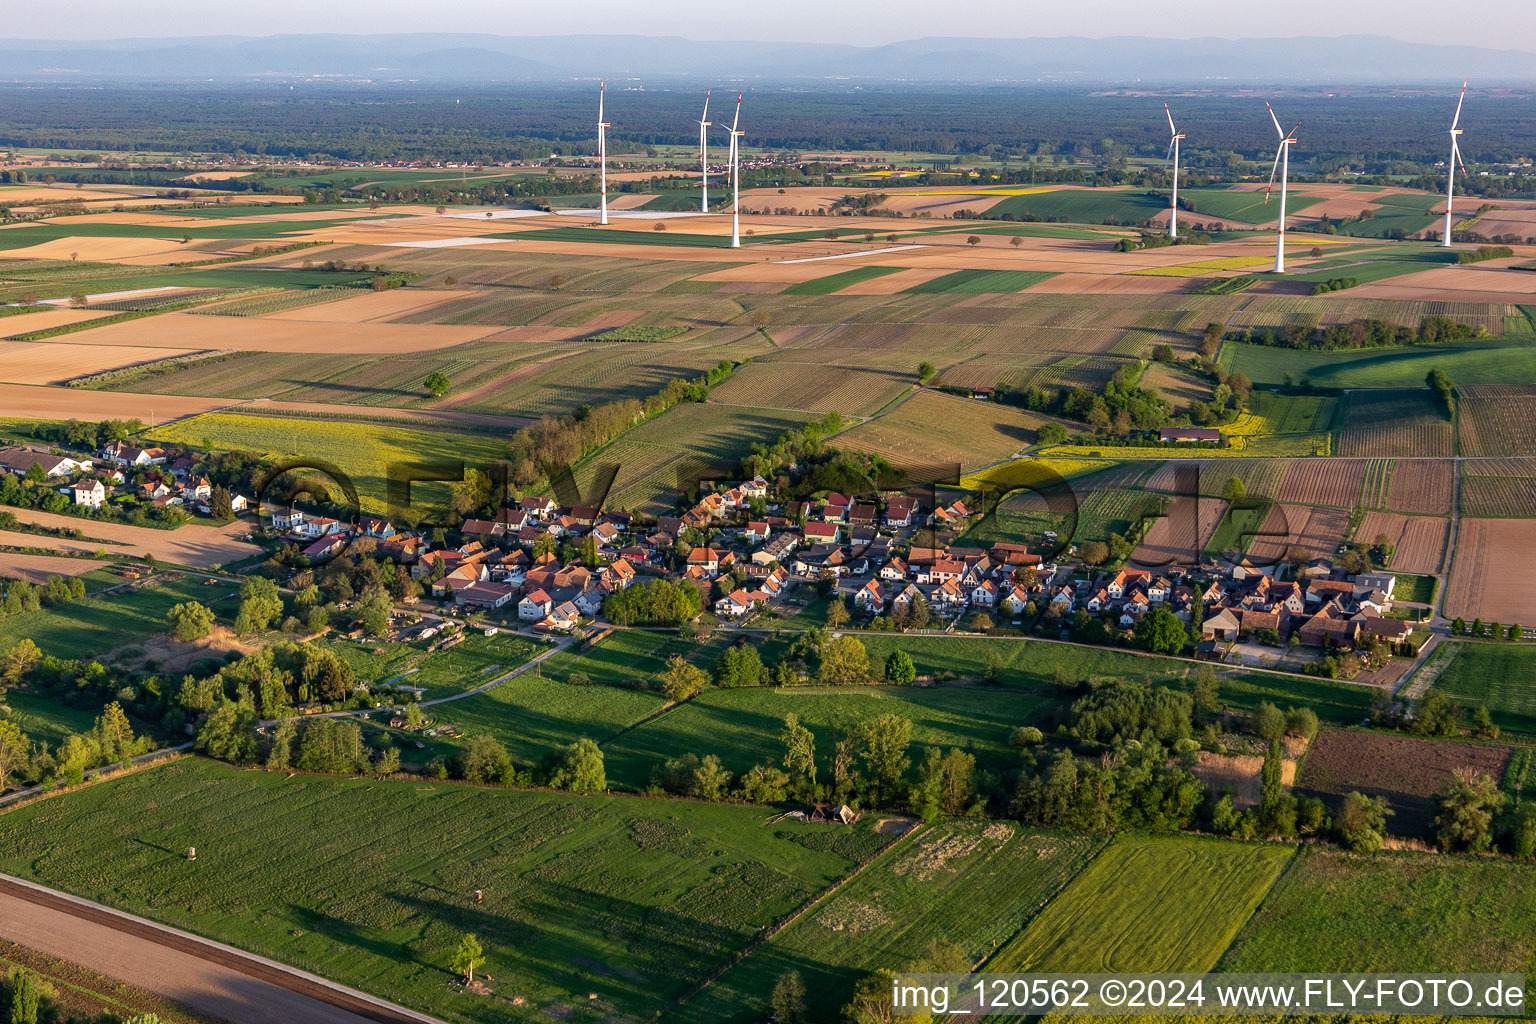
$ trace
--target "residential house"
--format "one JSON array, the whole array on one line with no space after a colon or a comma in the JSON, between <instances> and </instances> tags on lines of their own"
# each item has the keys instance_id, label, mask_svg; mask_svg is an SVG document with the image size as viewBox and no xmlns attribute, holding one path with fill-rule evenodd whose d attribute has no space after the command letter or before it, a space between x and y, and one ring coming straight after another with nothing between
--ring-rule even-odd
<instances>
[{"instance_id":1,"label":"residential house","mask_svg":"<svg viewBox=\"0 0 1536 1024\"><path fill-rule=\"evenodd\" d=\"M579 625L581 618L581 612L574 602L566 601L553 608L545 619L540 623L540 627L552 631L569 632Z\"/></svg>"},{"instance_id":2,"label":"residential house","mask_svg":"<svg viewBox=\"0 0 1536 1024\"><path fill-rule=\"evenodd\" d=\"M545 619L553 609L553 602L549 594L542 589L535 589L523 596L518 605L518 614L520 619L524 621L539 621Z\"/></svg>"},{"instance_id":3,"label":"residential house","mask_svg":"<svg viewBox=\"0 0 1536 1024\"><path fill-rule=\"evenodd\" d=\"M804 528L803 533L807 543L815 544L830 543L837 543L840 535L840 528L836 523L828 522L808 522Z\"/></svg>"},{"instance_id":4,"label":"residential house","mask_svg":"<svg viewBox=\"0 0 1536 1024\"><path fill-rule=\"evenodd\" d=\"M952 577L933 589L928 598L933 605L955 608L963 607L967 602L966 593Z\"/></svg>"},{"instance_id":5,"label":"residential house","mask_svg":"<svg viewBox=\"0 0 1536 1024\"><path fill-rule=\"evenodd\" d=\"M97 479L93 478L77 482L68 489L75 505L99 509L105 500L106 496L106 490L101 481Z\"/></svg>"},{"instance_id":6,"label":"residential house","mask_svg":"<svg viewBox=\"0 0 1536 1024\"><path fill-rule=\"evenodd\" d=\"M89 469L89 463L83 464L73 458L25 449L0 449L0 468L18 476L25 476L35 465L40 467L46 479L54 479L70 476L85 469Z\"/></svg>"},{"instance_id":7,"label":"residential house","mask_svg":"<svg viewBox=\"0 0 1536 1024\"><path fill-rule=\"evenodd\" d=\"M720 598L715 604L715 609L718 614L731 618L739 618L753 611L754 603L750 593L743 589L736 589L729 594Z\"/></svg>"},{"instance_id":8,"label":"residential house","mask_svg":"<svg viewBox=\"0 0 1536 1024\"><path fill-rule=\"evenodd\" d=\"M687 564L689 568L697 567L711 574L718 571L720 563L720 555L715 549L708 547L695 547L687 557Z\"/></svg>"},{"instance_id":9,"label":"residential house","mask_svg":"<svg viewBox=\"0 0 1536 1024\"><path fill-rule=\"evenodd\" d=\"M552 516L558 511L558 507L554 501L545 497L526 496L520 499L518 508L534 519L541 521Z\"/></svg>"},{"instance_id":10,"label":"residential house","mask_svg":"<svg viewBox=\"0 0 1536 1024\"><path fill-rule=\"evenodd\" d=\"M1000 608L1009 615L1016 618L1023 614L1029 601L1028 594L1021 586L1012 586L998 603Z\"/></svg>"},{"instance_id":11,"label":"residential house","mask_svg":"<svg viewBox=\"0 0 1536 1024\"><path fill-rule=\"evenodd\" d=\"M750 521L747 525L745 535L749 543L755 546L767 543L771 532L769 524L764 521Z\"/></svg>"},{"instance_id":12,"label":"residential house","mask_svg":"<svg viewBox=\"0 0 1536 1024\"><path fill-rule=\"evenodd\" d=\"M892 557L880 569L878 574L881 579L890 582L904 580L908 574L908 567L905 561L898 557Z\"/></svg>"},{"instance_id":13,"label":"residential house","mask_svg":"<svg viewBox=\"0 0 1536 1024\"><path fill-rule=\"evenodd\" d=\"M854 603L857 608L869 614L878 615L883 612L885 605L885 600L878 582L871 580L855 594Z\"/></svg>"},{"instance_id":14,"label":"residential house","mask_svg":"<svg viewBox=\"0 0 1536 1024\"><path fill-rule=\"evenodd\" d=\"M911 525L916 507L916 500L903 494L887 499L884 516L884 522L888 527L902 528Z\"/></svg>"}]
</instances>

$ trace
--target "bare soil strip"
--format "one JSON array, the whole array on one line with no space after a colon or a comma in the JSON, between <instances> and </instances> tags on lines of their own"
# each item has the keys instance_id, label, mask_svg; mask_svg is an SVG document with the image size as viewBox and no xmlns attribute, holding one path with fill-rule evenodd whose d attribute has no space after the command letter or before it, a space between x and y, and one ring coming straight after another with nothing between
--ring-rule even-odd
<instances>
[{"instance_id":1,"label":"bare soil strip","mask_svg":"<svg viewBox=\"0 0 1536 1024\"><path fill-rule=\"evenodd\" d=\"M247 1024L288 1024L298 1020L311 1024L437 1024L437 1020L253 955L0 874L0 934L38 950L65 958L218 1017Z\"/></svg>"}]
</instances>

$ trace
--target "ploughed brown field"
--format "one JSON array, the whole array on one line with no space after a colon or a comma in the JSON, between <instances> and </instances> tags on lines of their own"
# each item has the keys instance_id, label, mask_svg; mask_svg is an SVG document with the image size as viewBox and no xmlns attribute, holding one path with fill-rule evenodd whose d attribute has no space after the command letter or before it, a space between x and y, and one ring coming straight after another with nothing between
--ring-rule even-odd
<instances>
[{"instance_id":1,"label":"ploughed brown field","mask_svg":"<svg viewBox=\"0 0 1536 1024\"><path fill-rule=\"evenodd\" d=\"M1255 538L1249 550L1250 558L1258 564L1280 561L1291 546L1299 546L1308 550L1313 557L1328 557L1336 552L1348 529L1350 513L1347 509L1277 504L1270 509L1262 528L1264 536Z\"/></svg>"},{"instance_id":2,"label":"ploughed brown field","mask_svg":"<svg viewBox=\"0 0 1536 1024\"><path fill-rule=\"evenodd\" d=\"M1165 515L1155 523L1130 557L1129 562L1138 566L1155 567L1172 564L1194 565L1199 563L1203 550L1226 512L1229 503L1221 499L1181 497L1171 500Z\"/></svg>"},{"instance_id":3,"label":"ploughed brown field","mask_svg":"<svg viewBox=\"0 0 1536 1024\"><path fill-rule=\"evenodd\" d=\"M1530 582L1536 572L1536 519L1482 519L1462 518L1444 606L1445 615L1504 622L1536 622L1536 589Z\"/></svg>"},{"instance_id":4,"label":"ploughed brown field","mask_svg":"<svg viewBox=\"0 0 1536 1024\"><path fill-rule=\"evenodd\" d=\"M1351 508L1358 503L1367 462L1359 459L1298 459L1289 465L1277 496L1281 502L1288 503L1328 505Z\"/></svg>"},{"instance_id":5,"label":"ploughed brown field","mask_svg":"<svg viewBox=\"0 0 1536 1024\"><path fill-rule=\"evenodd\" d=\"M1444 791L1454 769L1463 768L1488 775L1496 782L1501 782L1511 754L1508 748L1469 745L1390 734L1325 730L1318 734L1308 753L1297 788L1324 798L1335 811L1346 794L1354 790L1373 797L1385 797L1393 814L1387 819L1388 830L1397 834L1426 835L1433 827L1433 798Z\"/></svg>"},{"instance_id":6,"label":"ploughed brown field","mask_svg":"<svg viewBox=\"0 0 1536 1024\"><path fill-rule=\"evenodd\" d=\"M1387 509L1397 512L1445 515L1451 512L1455 466L1454 461L1443 459L1397 459L1391 464L1387 501Z\"/></svg>"},{"instance_id":7,"label":"ploughed brown field","mask_svg":"<svg viewBox=\"0 0 1536 1024\"><path fill-rule=\"evenodd\" d=\"M1434 516L1410 516L1372 511L1365 514L1356 533L1358 540L1370 543L1380 534L1385 534L1396 548L1389 567L1394 571L1402 573L1435 574L1441 573L1450 524L1448 519Z\"/></svg>"}]
</instances>

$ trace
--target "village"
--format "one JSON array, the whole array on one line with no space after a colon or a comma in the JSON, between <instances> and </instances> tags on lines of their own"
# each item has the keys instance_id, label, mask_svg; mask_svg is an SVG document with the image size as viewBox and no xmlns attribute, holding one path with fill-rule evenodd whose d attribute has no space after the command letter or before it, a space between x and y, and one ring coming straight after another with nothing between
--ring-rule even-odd
<instances>
[{"instance_id":1,"label":"village","mask_svg":"<svg viewBox=\"0 0 1536 1024\"><path fill-rule=\"evenodd\" d=\"M513 500L489 519L467 518L438 542L373 515L359 515L352 522L296 505L261 504L252 531L272 545L286 546L300 569L323 564L365 539L371 555L407 567L422 593L408 605L437 601L441 612L541 634L566 635L608 625L607 598L636 584L665 579L697 588L705 616L718 623L766 626L821 600L829 626L1029 635L1106 645L1128 645L1205 660L1348 675L1380 666L1391 654L1416 655L1412 620L1394 612L1395 576L1389 572L1343 573L1327 559L1275 566L1205 560L1197 565L1094 567L1048 532L1061 556L1050 556L1018 542L966 547L962 535L980 516L959 499L945 503L932 492L847 495L831 492L810 501L777 501L767 480L760 476L705 493L684 513L650 518L529 495ZM0 466L9 474L54 488L48 503L85 513L123 503L164 514L168 509L225 519L252 513L253 499L212 484L200 470L206 456L114 441L85 457L21 447L0 448ZM1184 633L1182 642L1167 628L1156 642L1142 623L1148 616L1172 618Z\"/></svg>"}]
</instances>

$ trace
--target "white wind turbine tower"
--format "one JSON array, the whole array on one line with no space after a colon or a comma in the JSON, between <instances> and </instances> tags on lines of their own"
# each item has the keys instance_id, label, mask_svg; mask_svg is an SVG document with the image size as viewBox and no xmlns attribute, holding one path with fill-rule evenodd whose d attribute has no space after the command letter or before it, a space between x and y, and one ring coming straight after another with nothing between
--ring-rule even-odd
<instances>
[{"instance_id":1,"label":"white wind turbine tower","mask_svg":"<svg viewBox=\"0 0 1536 1024\"><path fill-rule=\"evenodd\" d=\"M1284 254L1287 188L1288 180L1288 148L1296 143L1295 132L1302 122L1298 122L1288 133L1281 129L1280 124L1270 105L1266 102L1267 107L1280 139L1265 200L1267 205L1269 195L1273 190L1276 174L1279 174L1281 186L1277 238L1277 249L1274 273L1285 273Z\"/></svg>"},{"instance_id":2,"label":"white wind turbine tower","mask_svg":"<svg viewBox=\"0 0 1536 1024\"><path fill-rule=\"evenodd\" d=\"M733 194L732 201L732 225L731 248L740 248L739 215L739 139L745 134L738 129L742 93L739 92L731 129L730 152L730 163Z\"/></svg>"},{"instance_id":3,"label":"white wind turbine tower","mask_svg":"<svg viewBox=\"0 0 1536 1024\"><path fill-rule=\"evenodd\" d=\"M1442 243L1443 248L1452 245L1452 206L1457 165L1460 164L1464 175L1466 170L1460 156L1458 138L1463 132L1458 126L1460 113L1468 83L1465 80L1450 130L1446 134L1450 135L1451 149L1449 164L1445 218Z\"/></svg>"},{"instance_id":4,"label":"white wind turbine tower","mask_svg":"<svg viewBox=\"0 0 1536 1024\"><path fill-rule=\"evenodd\" d=\"M711 90L707 89L702 116L698 123L701 161L701 213L707 213L709 209L708 191L707 129L712 125L708 118L708 109Z\"/></svg>"},{"instance_id":5,"label":"white wind turbine tower","mask_svg":"<svg viewBox=\"0 0 1536 1024\"><path fill-rule=\"evenodd\" d=\"M598 131L598 143L600 166L600 212L599 223L605 225L609 224L606 197L606 130L611 124L604 120L604 103L605 81L600 79L599 111L597 127Z\"/></svg>"},{"instance_id":6,"label":"white wind turbine tower","mask_svg":"<svg viewBox=\"0 0 1536 1024\"><path fill-rule=\"evenodd\" d=\"M1165 110L1170 128L1171 137L1168 155L1165 159L1165 171L1170 163L1172 167L1172 193L1170 210L1169 237L1177 239L1177 202L1179 162L1179 142L1186 136L1178 131L1171 116L1171 111L1165 102Z\"/></svg>"}]
</instances>

